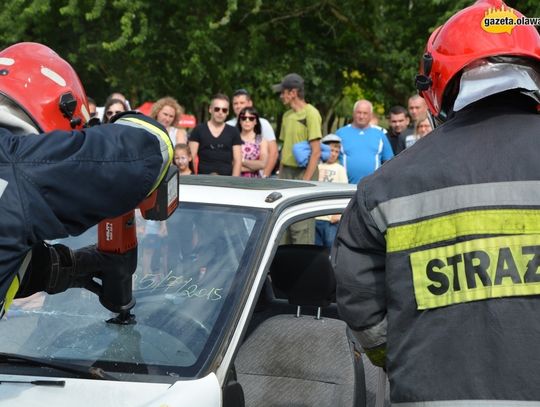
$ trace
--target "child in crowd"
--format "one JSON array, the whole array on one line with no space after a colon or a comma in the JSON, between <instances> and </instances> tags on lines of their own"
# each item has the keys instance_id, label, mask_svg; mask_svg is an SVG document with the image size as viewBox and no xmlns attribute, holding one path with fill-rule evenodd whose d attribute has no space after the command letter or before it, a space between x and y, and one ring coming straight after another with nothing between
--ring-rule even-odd
<instances>
[{"instance_id":1,"label":"child in crowd","mask_svg":"<svg viewBox=\"0 0 540 407\"><path fill-rule=\"evenodd\" d=\"M142 242L142 259L143 277L160 279L168 273L167 256L168 249L164 246L165 242L164 239L168 234L167 225L167 221L143 220L144 224L144 238ZM180 143L175 145L174 158L174 164L178 167L179 175L189 175L193 173L192 158L188 144Z\"/></svg>"},{"instance_id":2,"label":"child in crowd","mask_svg":"<svg viewBox=\"0 0 540 407\"><path fill-rule=\"evenodd\" d=\"M174 163L178 168L180 175L190 175L194 173L192 157L190 149L187 144L180 143L175 146Z\"/></svg>"},{"instance_id":3,"label":"child in crowd","mask_svg":"<svg viewBox=\"0 0 540 407\"><path fill-rule=\"evenodd\" d=\"M338 161L341 150L341 138L334 134L329 134L322 138L321 142L328 145L331 151L330 155L327 161L318 165L319 177L319 181L328 182L333 182L348 183L348 179L346 170ZM336 235L341 215L335 214L333 215L328 215L316 218L316 225L315 244L322 246L331 247Z\"/></svg>"}]
</instances>

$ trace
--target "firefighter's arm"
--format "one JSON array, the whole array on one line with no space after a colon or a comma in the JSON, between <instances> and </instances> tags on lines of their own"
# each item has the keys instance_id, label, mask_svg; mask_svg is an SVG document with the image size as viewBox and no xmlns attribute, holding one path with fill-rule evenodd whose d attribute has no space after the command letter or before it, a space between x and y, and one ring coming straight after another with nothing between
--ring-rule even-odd
<instances>
[{"instance_id":1,"label":"firefighter's arm","mask_svg":"<svg viewBox=\"0 0 540 407\"><path fill-rule=\"evenodd\" d=\"M92 127L80 132L55 131L44 135L29 136L19 139L15 147L18 160L15 165L20 179L25 181L19 185L22 194L29 198L23 203L33 234L33 241L48 240L71 235L77 235L106 218L115 217L135 208L159 183L169 168L173 155L172 144L164 128L154 120L139 114L127 113L118 117L115 123Z\"/></svg>"},{"instance_id":2,"label":"firefighter's arm","mask_svg":"<svg viewBox=\"0 0 540 407\"><path fill-rule=\"evenodd\" d=\"M339 230L332 251L332 261L335 271L337 283L337 304L340 315L348 325L356 338L374 365L381 366L385 365L386 323L385 271L385 243L384 236L380 233L372 220L365 203L364 190L366 184L360 183L357 194L351 201L342 217Z\"/></svg>"},{"instance_id":3,"label":"firefighter's arm","mask_svg":"<svg viewBox=\"0 0 540 407\"><path fill-rule=\"evenodd\" d=\"M142 114L135 112L125 112L116 116L113 123L117 125L122 125L145 130L154 136L158 140L162 158L162 164L157 178L148 194L153 192L164 178L173 161L174 155L174 146L165 128L158 122Z\"/></svg>"}]
</instances>

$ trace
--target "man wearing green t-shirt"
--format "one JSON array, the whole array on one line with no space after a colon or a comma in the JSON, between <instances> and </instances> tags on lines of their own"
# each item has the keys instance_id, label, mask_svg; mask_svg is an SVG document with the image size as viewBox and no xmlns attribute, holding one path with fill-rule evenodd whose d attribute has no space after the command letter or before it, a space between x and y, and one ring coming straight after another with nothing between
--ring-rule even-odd
<instances>
[{"instance_id":1,"label":"man wearing green t-shirt","mask_svg":"<svg viewBox=\"0 0 540 407\"><path fill-rule=\"evenodd\" d=\"M318 181L318 166L321 152L320 141L322 134L321 130L322 120L319 111L312 105L306 102L304 98L304 80L300 75L292 73L285 76L279 84L273 86L273 90L280 93L280 98L284 105L291 107L283 116L279 139L282 141L281 160L279 170L279 178L288 179L313 180ZM285 243L302 244L314 244L314 220L309 220L296 223L290 227L285 238ZM298 143L306 141L309 143L310 151L308 164L304 167L297 162L293 153L293 146Z\"/></svg>"}]
</instances>

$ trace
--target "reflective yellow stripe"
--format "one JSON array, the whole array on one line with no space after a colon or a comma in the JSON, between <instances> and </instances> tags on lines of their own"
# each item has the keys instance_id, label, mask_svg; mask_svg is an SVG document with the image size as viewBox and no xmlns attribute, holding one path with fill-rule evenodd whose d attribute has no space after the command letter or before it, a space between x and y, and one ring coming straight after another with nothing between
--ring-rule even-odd
<instances>
[{"instance_id":1,"label":"reflective yellow stripe","mask_svg":"<svg viewBox=\"0 0 540 407\"><path fill-rule=\"evenodd\" d=\"M390 225L409 223L418 219L437 216L454 212L471 210L475 208L479 209L494 208L503 206L507 208L532 208L540 206L540 181L513 181L509 182L496 182L464 185L460 185L432 190L391 199L380 203L370 211L371 216L383 234Z\"/></svg>"},{"instance_id":2,"label":"reflective yellow stripe","mask_svg":"<svg viewBox=\"0 0 540 407\"><path fill-rule=\"evenodd\" d=\"M481 210L461 212L401 226L389 227L386 234L387 252L393 252L412 249L422 246L444 241L458 237L487 234L540 234L540 210L512 209L495 209L491 210Z\"/></svg>"},{"instance_id":3,"label":"reflective yellow stripe","mask_svg":"<svg viewBox=\"0 0 540 407\"><path fill-rule=\"evenodd\" d=\"M160 175L153 186L150 193L154 191L161 182L165 176L172 162L174 155L174 151L172 143L170 138L168 134L152 124L146 121L138 119L134 117L124 117L126 118L121 118L118 122L122 120L128 121L139 125L145 128L160 139L160 143L165 145L167 149L168 156L168 160L162 168Z\"/></svg>"},{"instance_id":4,"label":"reflective yellow stripe","mask_svg":"<svg viewBox=\"0 0 540 407\"><path fill-rule=\"evenodd\" d=\"M459 303L504 297L536 295L540 295L540 235L518 235L491 238L477 239L459 243L450 246L440 247L412 253L410 257L417 308L421 310L446 306Z\"/></svg>"},{"instance_id":5,"label":"reflective yellow stripe","mask_svg":"<svg viewBox=\"0 0 540 407\"><path fill-rule=\"evenodd\" d=\"M30 249L26 254L16 275L10 285L8 289L5 297L1 303L0 301L0 319L10 306L20 286L20 282L23 281L26 272L31 260L32 256L32 252Z\"/></svg>"},{"instance_id":6,"label":"reflective yellow stripe","mask_svg":"<svg viewBox=\"0 0 540 407\"><path fill-rule=\"evenodd\" d=\"M4 305L2 310L2 314L6 312L9 308L19 288L20 284L18 276L15 276L7 291L6 296L4 301Z\"/></svg>"}]
</instances>

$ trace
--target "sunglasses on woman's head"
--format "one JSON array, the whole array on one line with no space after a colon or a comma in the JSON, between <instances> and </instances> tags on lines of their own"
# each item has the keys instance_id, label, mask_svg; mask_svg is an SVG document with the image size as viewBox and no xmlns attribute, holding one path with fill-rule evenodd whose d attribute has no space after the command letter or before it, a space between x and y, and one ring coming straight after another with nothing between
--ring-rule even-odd
<instances>
[{"instance_id":1,"label":"sunglasses on woman's head","mask_svg":"<svg viewBox=\"0 0 540 407\"><path fill-rule=\"evenodd\" d=\"M240 116L240 120L243 121L252 121L250 122L256 121L257 117L255 116Z\"/></svg>"}]
</instances>

